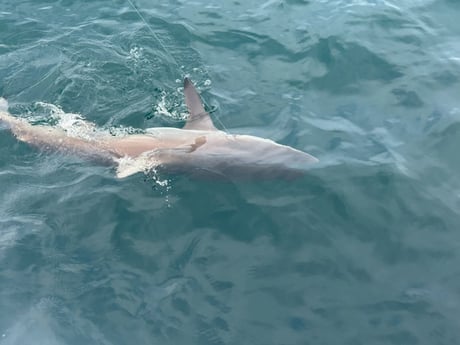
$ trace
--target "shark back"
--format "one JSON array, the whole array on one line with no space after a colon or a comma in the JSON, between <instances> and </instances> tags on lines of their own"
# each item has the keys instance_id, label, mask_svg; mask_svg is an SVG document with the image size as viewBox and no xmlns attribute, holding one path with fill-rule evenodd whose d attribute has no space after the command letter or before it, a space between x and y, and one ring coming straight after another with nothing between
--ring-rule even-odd
<instances>
[{"instance_id":1,"label":"shark back","mask_svg":"<svg viewBox=\"0 0 460 345\"><path fill-rule=\"evenodd\" d=\"M161 162L160 168L166 172L184 174L194 177L218 180L253 180L290 179L303 176L312 163L317 162L316 158L308 154L284 145L279 144L269 140L247 135L234 135L223 132L208 132L208 134L197 137L192 145L186 145L174 148L157 150L150 153L151 159L157 162Z\"/></svg>"}]
</instances>

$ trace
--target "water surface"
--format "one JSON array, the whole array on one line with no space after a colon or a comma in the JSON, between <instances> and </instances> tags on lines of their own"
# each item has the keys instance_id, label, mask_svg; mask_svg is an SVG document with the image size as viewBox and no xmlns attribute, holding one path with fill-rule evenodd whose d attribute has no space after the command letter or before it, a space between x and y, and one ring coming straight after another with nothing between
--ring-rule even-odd
<instances>
[{"instance_id":1,"label":"water surface","mask_svg":"<svg viewBox=\"0 0 460 345\"><path fill-rule=\"evenodd\" d=\"M183 125L184 109L180 79L187 73L197 84L219 128L266 137L315 155L322 161L302 180L227 184L192 180L185 176L162 176L163 187L151 176L138 175L117 181L112 170L73 157L44 153L17 141L4 129L0 135L0 344L457 344L459 338L460 288L459 259L460 189L458 148L460 144L459 62L460 6L457 1L412 0L408 1L360 0L312 1L295 0L241 1L135 1L149 28L127 1L4 0L0 6L0 95L8 99L14 114L44 119L54 105L69 113L78 113L102 127L141 128Z\"/></svg>"}]
</instances>

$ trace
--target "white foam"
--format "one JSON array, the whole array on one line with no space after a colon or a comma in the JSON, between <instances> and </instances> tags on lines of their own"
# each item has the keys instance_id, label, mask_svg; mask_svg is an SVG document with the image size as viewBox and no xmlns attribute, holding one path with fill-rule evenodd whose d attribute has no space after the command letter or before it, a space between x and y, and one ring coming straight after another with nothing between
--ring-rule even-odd
<instances>
[{"instance_id":1,"label":"white foam","mask_svg":"<svg viewBox=\"0 0 460 345\"><path fill-rule=\"evenodd\" d=\"M186 112L172 111L167 108L172 108L176 109L181 105L179 104L173 104L173 107L169 106L166 96L167 96L164 90L161 94L161 98L159 102L156 104L155 109L155 113L178 121L183 121L188 118L188 113Z\"/></svg>"},{"instance_id":2,"label":"white foam","mask_svg":"<svg viewBox=\"0 0 460 345\"><path fill-rule=\"evenodd\" d=\"M42 102L37 102L35 105L43 109L55 123L54 127L64 130L68 136L92 141L97 139L100 135L108 135L110 132L97 128L93 123L85 121L84 117L79 114L73 113L66 113L59 107L53 104Z\"/></svg>"},{"instance_id":3,"label":"white foam","mask_svg":"<svg viewBox=\"0 0 460 345\"><path fill-rule=\"evenodd\" d=\"M97 140L104 136L112 136L121 137L133 134L141 134L146 132L141 129L130 127L119 127L99 128L93 123L86 120L82 115L75 113L67 113L60 108L60 107L50 103L42 102L36 102L35 106L39 108L45 115L38 115L32 111L27 118L31 123L43 123L47 125L51 125L64 131L71 137L81 138L87 140Z\"/></svg>"},{"instance_id":4,"label":"white foam","mask_svg":"<svg viewBox=\"0 0 460 345\"><path fill-rule=\"evenodd\" d=\"M143 48L141 47L132 47L129 52L128 59L137 60L138 60L142 57L143 53Z\"/></svg>"}]
</instances>

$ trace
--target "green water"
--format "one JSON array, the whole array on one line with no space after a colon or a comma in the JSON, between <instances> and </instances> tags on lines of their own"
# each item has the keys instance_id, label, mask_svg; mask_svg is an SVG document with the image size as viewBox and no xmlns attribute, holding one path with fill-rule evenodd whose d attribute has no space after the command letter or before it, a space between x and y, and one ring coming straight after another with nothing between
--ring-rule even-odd
<instances>
[{"instance_id":1,"label":"green water","mask_svg":"<svg viewBox=\"0 0 460 345\"><path fill-rule=\"evenodd\" d=\"M294 181L223 183L190 179L186 176L162 176L169 184L160 187L151 176L137 175L117 181L113 170L69 156L46 153L19 142L4 129L0 133L0 344L372 344L459 344L460 335L460 159L457 151L460 146L460 2L449 0L366 0L308 1L299 0L237 1L135 1L153 34L127 1L27 0L3 0L0 5L0 95L10 100L10 111L19 116L43 116L43 102L83 116L103 127L134 127L181 126L185 109L180 88L182 77L187 74L197 83L219 129L269 138L315 155L321 161L305 178Z\"/></svg>"}]
</instances>

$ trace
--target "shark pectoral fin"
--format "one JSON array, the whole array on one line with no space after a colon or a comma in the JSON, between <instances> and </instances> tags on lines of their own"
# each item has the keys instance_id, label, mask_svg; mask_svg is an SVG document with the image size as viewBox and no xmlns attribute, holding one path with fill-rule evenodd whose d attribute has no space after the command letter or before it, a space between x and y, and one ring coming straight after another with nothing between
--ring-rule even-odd
<instances>
[{"instance_id":1,"label":"shark pectoral fin","mask_svg":"<svg viewBox=\"0 0 460 345\"><path fill-rule=\"evenodd\" d=\"M212 121L209 114L205 110L202 104L202 101L193 84L189 78L184 78L184 87L185 101L189 111L189 117L183 129L196 130L205 130L210 131L217 130Z\"/></svg>"},{"instance_id":2,"label":"shark pectoral fin","mask_svg":"<svg viewBox=\"0 0 460 345\"><path fill-rule=\"evenodd\" d=\"M116 171L117 178L122 179L140 172L145 172L148 168L145 157L139 157L135 158L127 157L123 157L116 160L118 164Z\"/></svg>"},{"instance_id":3,"label":"shark pectoral fin","mask_svg":"<svg viewBox=\"0 0 460 345\"><path fill-rule=\"evenodd\" d=\"M125 164L118 166L116 172L116 177L120 179L125 178L127 177L135 174L141 172L141 170L136 168L132 166L129 166Z\"/></svg>"}]
</instances>

